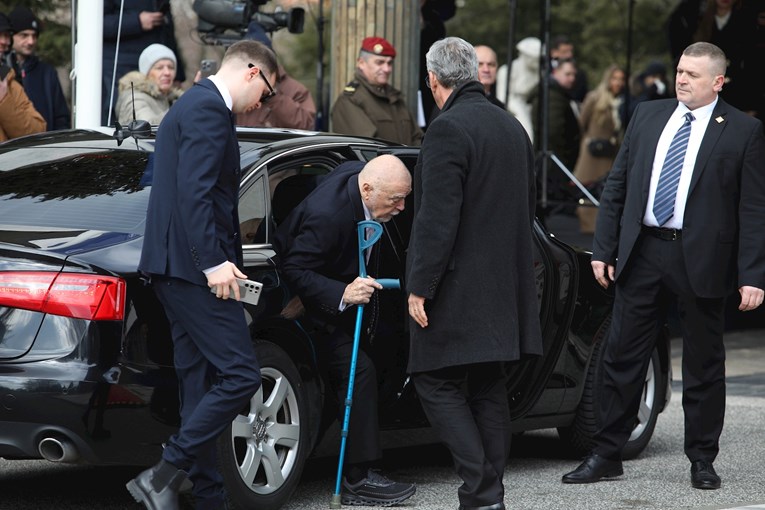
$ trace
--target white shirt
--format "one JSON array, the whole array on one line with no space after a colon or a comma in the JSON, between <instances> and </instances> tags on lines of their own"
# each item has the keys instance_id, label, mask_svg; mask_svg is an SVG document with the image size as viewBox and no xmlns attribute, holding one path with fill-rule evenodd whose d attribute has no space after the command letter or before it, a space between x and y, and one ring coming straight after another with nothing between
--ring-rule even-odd
<instances>
[{"instance_id":1,"label":"white shirt","mask_svg":"<svg viewBox=\"0 0 765 510\"><path fill-rule=\"evenodd\" d=\"M208 78L216 87L222 96L226 105L229 110L232 110L233 104L233 100L231 95L227 87L220 78L215 75L208 76ZM210 268L204 269L203 274L208 275L224 266L228 261L225 262Z\"/></svg>"},{"instance_id":2,"label":"white shirt","mask_svg":"<svg viewBox=\"0 0 765 510\"><path fill-rule=\"evenodd\" d=\"M228 88L222 80L216 75L212 75L207 78L216 86L216 87L222 96L226 105L229 110L232 110L233 106L233 100Z\"/></svg>"},{"instance_id":3,"label":"white shirt","mask_svg":"<svg viewBox=\"0 0 765 510\"><path fill-rule=\"evenodd\" d=\"M691 131L677 191L674 208L674 215L661 227L678 229L682 229L685 207L690 184L698 152L717 100L716 99L711 103L692 111L695 118L691 123ZM685 121L685 114L691 111L683 103L679 102L677 107L664 128L658 142L653 163L648 200L642 224L655 227L659 225L652 211L657 187L663 164L673 138Z\"/></svg>"}]
</instances>

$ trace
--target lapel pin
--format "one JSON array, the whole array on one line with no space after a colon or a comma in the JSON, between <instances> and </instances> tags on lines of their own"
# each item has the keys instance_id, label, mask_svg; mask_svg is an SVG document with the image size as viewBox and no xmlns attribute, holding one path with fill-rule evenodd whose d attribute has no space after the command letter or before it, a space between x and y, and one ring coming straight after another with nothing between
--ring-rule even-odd
<instances>
[{"instance_id":1,"label":"lapel pin","mask_svg":"<svg viewBox=\"0 0 765 510\"><path fill-rule=\"evenodd\" d=\"M724 118L721 116L719 116L715 118L716 122L719 124L723 122L724 122Z\"/></svg>"}]
</instances>

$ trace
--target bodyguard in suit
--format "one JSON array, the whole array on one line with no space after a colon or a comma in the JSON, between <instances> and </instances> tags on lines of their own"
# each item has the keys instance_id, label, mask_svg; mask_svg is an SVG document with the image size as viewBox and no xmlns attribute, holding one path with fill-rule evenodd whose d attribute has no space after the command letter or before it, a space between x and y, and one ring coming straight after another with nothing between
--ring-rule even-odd
<instances>
[{"instance_id":1,"label":"bodyguard in suit","mask_svg":"<svg viewBox=\"0 0 765 510\"><path fill-rule=\"evenodd\" d=\"M235 114L258 107L274 93L269 83L276 77L277 64L273 53L259 42L241 41L228 48L217 74L196 84L175 103L161 123L156 140L154 173L139 271L150 276L156 294L163 306L170 323L174 346L174 363L179 380L181 400L181 428L166 444L160 462L128 483L127 487L136 500L150 509L178 509L177 490L188 474L192 482L197 509L223 509L224 497L222 480L216 468L215 440L260 386L260 373L239 296L236 278L247 278L240 270L242 255L238 214L238 195L240 176L240 157L234 122Z\"/></svg>"},{"instance_id":2,"label":"bodyguard in suit","mask_svg":"<svg viewBox=\"0 0 765 510\"><path fill-rule=\"evenodd\" d=\"M338 416L342 419L344 413L357 305L369 303L375 291L383 288L373 277L360 278L357 223L366 219L385 223L404 210L404 200L411 190L411 176L404 164L396 156L384 155L373 159L362 168L360 163L345 163L333 171L290 214L278 228L274 244L284 278L313 316L329 325L332 332L319 347L322 355L328 358L330 377L339 405ZM416 492L414 485L392 481L369 468L381 455L378 426L377 374L371 358L365 353L366 340L358 354L341 498L344 505L391 506L407 499ZM368 265L370 275L378 276L375 271L378 243L373 246ZM364 330L374 332L374 325L367 321ZM365 319L375 314L375 307L371 305Z\"/></svg>"},{"instance_id":3,"label":"bodyguard in suit","mask_svg":"<svg viewBox=\"0 0 765 510\"><path fill-rule=\"evenodd\" d=\"M504 510L503 476L510 443L510 419L506 388L505 362L518 361L524 356L542 354L542 345L532 255L532 229L535 208L534 157L530 141L519 121L488 101L478 77L478 63L475 49L463 39L450 37L434 43L426 55L429 86L441 113L428 128L414 175L414 221L407 259L407 285L411 322L411 342L408 368L426 415L441 441L451 450L457 473L464 482L458 491L460 510Z\"/></svg>"},{"instance_id":4,"label":"bodyguard in suit","mask_svg":"<svg viewBox=\"0 0 765 510\"><path fill-rule=\"evenodd\" d=\"M765 145L761 122L726 104L718 95L724 83L726 57L718 47L708 43L696 43L686 48L677 65L676 84L677 99L643 102L637 108L607 182L601 201L593 249L592 270L603 288L616 284L612 326L606 347L603 386L598 409L599 427L591 453L577 469L563 476L563 483L588 483L623 474L621 453L634 425L649 359L671 299L677 302L683 334L682 378L685 419L685 453L691 463L691 484L698 489L718 489L722 483L712 464L718 453L725 408L725 354L723 342L724 298L738 287L742 311L754 310L762 303L765 284Z\"/></svg>"}]
</instances>

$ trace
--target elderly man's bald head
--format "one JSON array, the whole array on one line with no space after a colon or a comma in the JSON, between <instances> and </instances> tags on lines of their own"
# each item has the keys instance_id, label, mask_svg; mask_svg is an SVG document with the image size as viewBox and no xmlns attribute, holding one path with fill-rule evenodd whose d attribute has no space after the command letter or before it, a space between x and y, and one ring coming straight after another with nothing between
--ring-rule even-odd
<instances>
[{"instance_id":1,"label":"elderly man's bald head","mask_svg":"<svg viewBox=\"0 0 765 510\"><path fill-rule=\"evenodd\" d=\"M360 194L363 202L369 211L373 219L382 222L388 221L404 209L404 200L411 191L411 175L406 167L400 159L392 155L381 155L369 161L360 172L358 177Z\"/></svg>"}]
</instances>

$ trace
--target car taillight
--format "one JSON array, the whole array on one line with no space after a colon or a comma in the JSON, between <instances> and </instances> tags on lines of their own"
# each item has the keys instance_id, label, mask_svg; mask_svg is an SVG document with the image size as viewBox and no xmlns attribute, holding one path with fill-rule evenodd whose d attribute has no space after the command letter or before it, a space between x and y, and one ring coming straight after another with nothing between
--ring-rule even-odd
<instances>
[{"instance_id":1,"label":"car taillight","mask_svg":"<svg viewBox=\"0 0 765 510\"><path fill-rule=\"evenodd\" d=\"M34 272L1 272L0 277L0 306L12 307L77 318L92 320L123 320L124 316L126 283L119 277L72 273Z\"/></svg>"}]
</instances>

